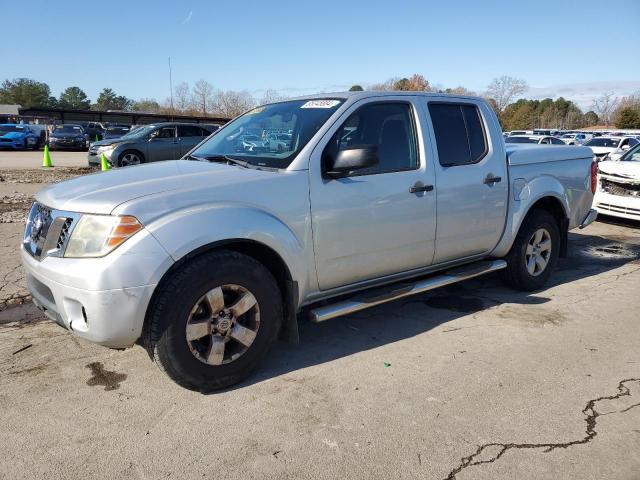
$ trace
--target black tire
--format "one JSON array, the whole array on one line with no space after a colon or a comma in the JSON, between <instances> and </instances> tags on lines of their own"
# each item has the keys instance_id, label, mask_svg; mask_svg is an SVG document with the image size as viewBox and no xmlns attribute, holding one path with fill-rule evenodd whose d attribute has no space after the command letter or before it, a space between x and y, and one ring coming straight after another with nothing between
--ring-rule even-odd
<instances>
[{"instance_id":1,"label":"black tire","mask_svg":"<svg viewBox=\"0 0 640 480\"><path fill-rule=\"evenodd\" d=\"M218 250L198 256L180 268L161 287L148 311L143 336L143 343L156 364L179 385L195 391L210 392L228 387L245 379L258 367L279 333L283 315L282 296L276 281L269 271L255 259L232 251ZM241 286L252 293L259 306L259 326L252 344L236 359L219 365L210 365L195 357L187 340L186 330L192 309L201 297L217 287L230 284Z\"/></svg>"},{"instance_id":2,"label":"black tire","mask_svg":"<svg viewBox=\"0 0 640 480\"><path fill-rule=\"evenodd\" d=\"M541 289L546 283L557 262L560 246L560 231L556 219L547 211L538 209L530 211L522 224L511 249L509 253L505 258L508 264L507 268L501 271L502 279L510 286L516 289L526 291L533 291ZM542 271L534 275L527 269L527 248L535 233L541 229L546 230L550 236L551 248L546 265Z\"/></svg>"},{"instance_id":3,"label":"black tire","mask_svg":"<svg viewBox=\"0 0 640 480\"><path fill-rule=\"evenodd\" d=\"M120 154L118 158L117 163L117 167L129 166L127 165L123 165L124 160L127 155L136 155L140 160L139 164L142 164L146 162L144 155L139 151L135 150L127 150Z\"/></svg>"}]
</instances>

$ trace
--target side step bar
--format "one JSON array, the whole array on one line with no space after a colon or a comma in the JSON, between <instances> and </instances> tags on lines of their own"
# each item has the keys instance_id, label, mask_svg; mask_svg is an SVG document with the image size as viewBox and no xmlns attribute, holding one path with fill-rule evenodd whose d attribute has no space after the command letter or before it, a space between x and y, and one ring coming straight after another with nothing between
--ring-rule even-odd
<instances>
[{"instance_id":1,"label":"side step bar","mask_svg":"<svg viewBox=\"0 0 640 480\"><path fill-rule=\"evenodd\" d=\"M367 292L336 303L315 308L310 311L311 321L317 323L359 311L384 303L408 296L424 292L472 278L488 273L506 268L507 264L503 259L477 262L450 270L410 283L401 283Z\"/></svg>"}]
</instances>

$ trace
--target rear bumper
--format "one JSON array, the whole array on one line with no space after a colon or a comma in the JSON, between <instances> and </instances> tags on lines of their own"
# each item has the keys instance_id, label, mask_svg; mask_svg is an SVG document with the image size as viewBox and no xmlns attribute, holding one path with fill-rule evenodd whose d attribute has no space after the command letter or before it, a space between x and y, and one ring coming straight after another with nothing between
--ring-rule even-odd
<instances>
[{"instance_id":1,"label":"rear bumper","mask_svg":"<svg viewBox=\"0 0 640 480\"><path fill-rule=\"evenodd\" d=\"M589 211L579 226L580 229L582 229L594 222L597 218L598 212L597 210L592 208Z\"/></svg>"}]
</instances>

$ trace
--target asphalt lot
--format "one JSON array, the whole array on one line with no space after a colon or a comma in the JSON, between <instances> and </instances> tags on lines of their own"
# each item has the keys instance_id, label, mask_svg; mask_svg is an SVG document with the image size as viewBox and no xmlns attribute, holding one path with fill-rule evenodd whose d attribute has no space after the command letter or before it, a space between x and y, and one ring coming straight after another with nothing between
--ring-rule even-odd
<instances>
[{"instance_id":1,"label":"asphalt lot","mask_svg":"<svg viewBox=\"0 0 640 480\"><path fill-rule=\"evenodd\" d=\"M571 234L569 258L561 260L550 287L530 295L507 289L492 275L319 324L301 323L301 345L277 344L263 368L251 380L219 394L204 395L178 388L153 365L141 346L118 352L78 340L45 318L29 303L17 257L22 224L9 221L0 226L0 478L220 478L497 479L640 479L640 295L640 225L601 221ZM0 186L4 199L13 189L25 199L51 178L30 174L31 183L17 183L18 175L1 172L7 178ZM58 170L59 179L74 172Z\"/></svg>"},{"instance_id":2,"label":"asphalt lot","mask_svg":"<svg viewBox=\"0 0 640 480\"><path fill-rule=\"evenodd\" d=\"M30 169L42 167L43 155L43 150L16 151L10 150L0 150L0 171L7 169ZM50 151L50 154L54 167L88 167L87 151Z\"/></svg>"}]
</instances>

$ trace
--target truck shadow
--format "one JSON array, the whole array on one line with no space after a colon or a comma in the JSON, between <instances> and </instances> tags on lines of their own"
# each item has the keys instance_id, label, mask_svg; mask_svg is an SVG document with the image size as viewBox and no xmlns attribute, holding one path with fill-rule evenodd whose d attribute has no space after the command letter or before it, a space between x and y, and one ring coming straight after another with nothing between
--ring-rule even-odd
<instances>
[{"instance_id":1,"label":"truck shadow","mask_svg":"<svg viewBox=\"0 0 640 480\"><path fill-rule=\"evenodd\" d=\"M280 342L273 348L265 364L249 379L234 388L239 388L311 366L328 362L357 353L416 336L441 326L440 334L468 327L446 327L447 322L507 303L517 305L541 305L551 301L546 290L530 293L515 291L505 286L497 274L490 274L429 292L401 299L350 315L317 324L312 323L305 318L299 319L300 345L291 345ZM631 262L640 264L640 245L621 241L614 235L602 236L579 234L570 234L569 253L568 258L560 259L548 288L601 274ZM528 318L534 318L538 324L559 322L552 310L543 307L538 311L531 309L527 313ZM518 319L518 308L496 315L496 321L482 326L490 328L495 324ZM628 239L638 241L638 237L632 234ZM594 293L585 291L585 296Z\"/></svg>"}]
</instances>

